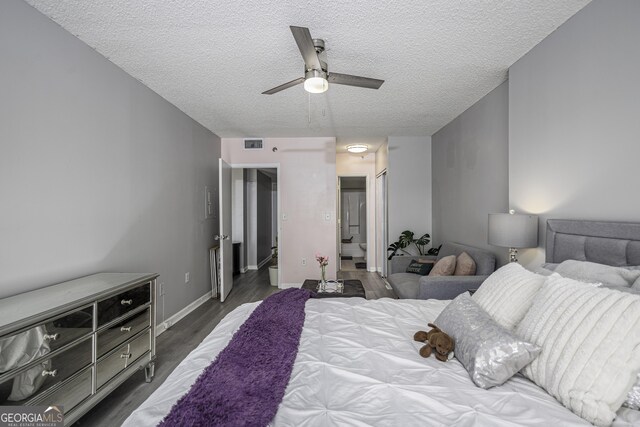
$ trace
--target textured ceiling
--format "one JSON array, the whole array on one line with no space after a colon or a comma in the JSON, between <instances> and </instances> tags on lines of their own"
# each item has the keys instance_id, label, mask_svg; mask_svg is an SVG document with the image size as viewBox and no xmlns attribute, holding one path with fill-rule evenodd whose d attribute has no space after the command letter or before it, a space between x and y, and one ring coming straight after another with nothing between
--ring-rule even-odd
<instances>
[{"instance_id":1,"label":"textured ceiling","mask_svg":"<svg viewBox=\"0 0 640 427\"><path fill-rule=\"evenodd\" d=\"M159 1L155 0L26 0L32 5L199 122L222 137L245 136L333 136L348 139L397 135L410 136L431 135L505 80L508 67L590 1L586 0L405 0L306 1L296 0L222 0L218 1L190 0ZM302 76L303 62L288 25L308 26L313 37L325 39L330 70L386 80L379 91L334 85L324 94L310 96L299 86L271 96L260 94L265 90Z\"/></svg>"}]
</instances>

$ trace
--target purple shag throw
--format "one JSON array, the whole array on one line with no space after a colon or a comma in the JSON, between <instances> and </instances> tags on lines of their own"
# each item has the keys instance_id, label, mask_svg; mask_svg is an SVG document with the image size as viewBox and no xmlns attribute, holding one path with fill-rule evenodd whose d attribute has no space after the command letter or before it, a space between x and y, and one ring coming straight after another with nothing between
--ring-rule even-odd
<instances>
[{"instance_id":1,"label":"purple shag throw","mask_svg":"<svg viewBox=\"0 0 640 427\"><path fill-rule=\"evenodd\" d=\"M172 408L170 412L159 425L163 427L188 426L267 426L275 416L289 380L297 353L305 316L305 303L312 293L308 290L291 288L274 294L265 299L252 313L234 335L229 343L199 377L188 392Z\"/></svg>"}]
</instances>

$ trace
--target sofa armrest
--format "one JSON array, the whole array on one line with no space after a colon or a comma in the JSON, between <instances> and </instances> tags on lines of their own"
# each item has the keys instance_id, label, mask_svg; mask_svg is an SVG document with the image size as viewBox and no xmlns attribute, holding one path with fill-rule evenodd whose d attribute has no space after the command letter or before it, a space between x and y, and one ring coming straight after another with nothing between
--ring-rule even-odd
<instances>
[{"instance_id":1,"label":"sofa armrest","mask_svg":"<svg viewBox=\"0 0 640 427\"><path fill-rule=\"evenodd\" d=\"M478 288L488 276L424 276L419 282L418 299L429 299L448 300L453 299L464 292Z\"/></svg>"},{"instance_id":2,"label":"sofa armrest","mask_svg":"<svg viewBox=\"0 0 640 427\"><path fill-rule=\"evenodd\" d=\"M387 274L403 273L405 272L411 261L414 258L410 256L395 256L390 260L389 269L389 273Z\"/></svg>"}]
</instances>

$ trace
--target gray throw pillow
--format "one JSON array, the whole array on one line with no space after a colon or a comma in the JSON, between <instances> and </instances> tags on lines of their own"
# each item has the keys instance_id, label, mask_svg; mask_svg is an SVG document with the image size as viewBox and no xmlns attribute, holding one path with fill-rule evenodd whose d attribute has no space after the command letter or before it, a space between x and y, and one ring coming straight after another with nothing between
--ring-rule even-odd
<instances>
[{"instance_id":1,"label":"gray throw pillow","mask_svg":"<svg viewBox=\"0 0 640 427\"><path fill-rule=\"evenodd\" d=\"M520 339L494 321L467 293L463 293L453 300L442 312L435 321L435 325L454 339L455 345L454 354L469 373L472 380L477 386L485 389L502 384L524 367L533 361L540 352L540 347Z\"/></svg>"}]
</instances>

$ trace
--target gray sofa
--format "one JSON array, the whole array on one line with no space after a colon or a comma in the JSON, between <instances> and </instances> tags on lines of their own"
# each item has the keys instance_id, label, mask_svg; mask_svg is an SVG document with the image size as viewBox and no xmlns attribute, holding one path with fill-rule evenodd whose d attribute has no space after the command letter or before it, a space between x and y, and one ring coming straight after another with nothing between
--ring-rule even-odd
<instances>
[{"instance_id":1,"label":"gray sofa","mask_svg":"<svg viewBox=\"0 0 640 427\"><path fill-rule=\"evenodd\" d=\"M396 256L391 259L390 270L387 280L400 299L432 299L449 300L470 289L477 289L488 276L495 271L496 260L493 254L485 250L450 242L444 242L438 256ZM424 276L405 272L412 259L421 258L431 258L437 261L443 257L451 255L458 255L463 252L467 252L476 262L476 276Z\"/></svg>"}]
</instances>

